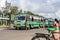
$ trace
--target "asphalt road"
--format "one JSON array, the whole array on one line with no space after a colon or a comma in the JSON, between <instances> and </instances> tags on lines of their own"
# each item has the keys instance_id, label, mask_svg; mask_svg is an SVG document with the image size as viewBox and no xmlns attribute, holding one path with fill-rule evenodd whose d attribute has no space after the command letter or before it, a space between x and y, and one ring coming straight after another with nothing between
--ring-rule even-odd
<instances>
[{"instance_id":1,"label":"asphalt road","mask_svg":"<svg viewBox=\"0 0 60 40\"><path fill-rule=\"evenodd\" d=\"M10 30L6 29L4 30L0 30L0 40L31 40L35 35L35 33L41 33L48 34L47 30L46 30L42 28L38 29L34 29L28 30Z\"/></svg>"}]
</instances>

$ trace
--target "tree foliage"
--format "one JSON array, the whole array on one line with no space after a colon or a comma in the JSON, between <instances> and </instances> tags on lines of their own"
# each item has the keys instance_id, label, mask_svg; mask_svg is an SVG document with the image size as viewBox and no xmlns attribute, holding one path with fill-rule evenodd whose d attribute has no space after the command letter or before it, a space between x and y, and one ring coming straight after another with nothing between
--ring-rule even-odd
<instances>
[{"instance_id":1,"label":"tree foliage","mask_svg":"<svg viewBox=\"0 0 60 40\"><path fill-rule=\"evenodd\" d=\"M20 9L18 13L21 14L22 12L22 8L21 11Z\"/></svg>"},{"instance_id":2,"label":"tree foliage","mask_svg":"<svg viewBox=\"0 0 60 40\"><path fill-rule=\"evenodd\" d=\"M31 11L27 11L26 14L30 15L34 15Z\"/></svg>"},{"instance_id":3,"label":"tree foliage","mask_svg":"<svg viewBox=\"0 0 60 40\"><path fill-rule=\"evenodd\" d=\"M26 14L35 16L45 18L43 16L36 14L32 13L31 11L27 11L27 13L25 10L25 12Z\"/></svg>"},{"instance_id":4,"label":"tree foliage","mask_svg":"<svg viewBox=\"0 0 60 40\"><path fill-rule=\"evenodd\" d=\"M0 12L0 16L2 14L1 10Z\"/></svg>"},{"instance_id":5,"label":"tree foliage","mask_svg":"<svg viewBox=\"0 0 60 40\"><path fill-rule=\"evenodd\" d=\"M11 14L17 14L18 12L18 7L15 6L11 8Z\"/></svg>"}]
</instances>

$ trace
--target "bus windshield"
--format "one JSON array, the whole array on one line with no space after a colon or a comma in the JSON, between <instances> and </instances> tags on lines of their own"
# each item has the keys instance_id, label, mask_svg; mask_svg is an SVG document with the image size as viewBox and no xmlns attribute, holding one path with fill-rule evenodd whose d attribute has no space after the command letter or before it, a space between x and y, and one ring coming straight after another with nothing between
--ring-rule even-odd
<instances>
[{"instance_id":1,"label":"bus windshield","mask_svg":"<svg viewBox=\"0 0 60 40\"><path fill-rule=\"evenodd\" d=\"M17 18L19 19L17 20L25 20L25 16L21 16Z\"/></svg>"}]
</instances>

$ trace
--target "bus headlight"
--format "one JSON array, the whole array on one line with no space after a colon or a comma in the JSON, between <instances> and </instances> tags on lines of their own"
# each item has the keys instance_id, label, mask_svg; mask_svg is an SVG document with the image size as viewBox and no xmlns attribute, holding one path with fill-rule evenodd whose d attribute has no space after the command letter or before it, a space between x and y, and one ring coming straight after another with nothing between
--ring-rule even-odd
<instances>
[{"instance_id":1,"label":"bus headlight","mask_svg":"<svg viewBox=\"0 0 60 40\"><path fill-rule=\"evenodd\" d=\"M25 20L22 22L25 23Z\"/></svg>"},{"instance_id":2,"label":"bus headlight","mask_svg":"<svg viewBox=\"0 0 60 40\"><path fill-rule=\"evenodd\" d=\"M15 24L17 21L14 21Z\"/></svg>"}]
</instances>

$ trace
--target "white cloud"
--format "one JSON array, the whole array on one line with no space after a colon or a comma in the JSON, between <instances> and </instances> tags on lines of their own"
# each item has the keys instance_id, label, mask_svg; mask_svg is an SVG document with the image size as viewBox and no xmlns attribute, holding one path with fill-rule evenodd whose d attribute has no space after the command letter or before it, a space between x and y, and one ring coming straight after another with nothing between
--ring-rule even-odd
<instances>
[{"instance_id":1,"label":"white cloud","mask_svg":"<svg viewBox=\"0 0 60 40\"><path fill-rule=\"evenodd\" d=\"M0 7L6 6L5 5L5 1L7 0L0 0Z\"/></svg>"},{"instance_id":2,"label":"white cloud","mask_svg":"<svg viewBox=\"0 0 60 40\"><path fill-rule=\"evenodd\" d=\"M21 0L20 3L20 7L24 9L26 4L25 3L26 1L25 0Z\"/></svg>"},{"instance_id":3,"label":"white cloud","mask_svg":"<svg viewBox=\"0 0 60 40\"><path fill-rule=\"evenodd\" d=\"M37 13L40 15L46 17L48 17L48 14L44 13Z\"/></svg>"},{"instance_id":4,"label":"white cloud","mask_svg":"<svg viewBox=\"0 0 60 40\"><path fill-rule=\"evenodd\" d=\"M32 8L32 11L36 11L40 8L38 4L31 3L33 4L31 4Z\"/></svg>"},{"instance_id":5,"label":"white cloud","mask_svg":"<svg viewBox=\"0 0 60 40\"><path fill-rule=\"evenodd\" d=\"M22 10L27 10L34 11L38 10L40 7L38 4L31 2L28 0L20 0L19 3L21 4L17 5L21 7L20 8L24 9Z\"/></svg>"},{"instance_id":6,"label":"white cloud","mask_svg":"<svg viewBox=\"0 0 60 40\"><path fill-rule=\"evenodd\" d=\"M60 10L59 10L55 13L59 18L60 16Z\"/></svg>"},{"instance_id":7,"label":"white cloud","mask_svg":"<svg viewBox=\"0 0 60 40\"><path fill-rule=\"evenodd\" d=\"M43 16L47 18L54 18L52 19L58 18L55 13L38 13L38 14Z\"/></svg>"},{"instance_id":8,"label":"white cloud","mask_svg":"<svg viewBox=\"0 0 60 40\"><path fill-rule=\"evenodd\" d=\"M11 0L7 0L9 3L13 1ZM15 1L14 0L14 2L15 2Z\"/></svg>"},{"instance_id":9,"label":"white cloud","mask_svg":"<svg viewBox=\"0 0 60 40\"><path fill-rule=\"evenodd\" d=\"M53 4L52 3L51 0L47 0L46 4L49 5Z\"/></svg>"},{"instance_id":10,"label":"white cloud","mask_svg":"<svg viewBox=\"0 0 60 40\"><path fill-rule=\"evenodd\" d=\"M53 4L56 4L56 3L60 2L60 0L46 0L45 2L44 0L37 0L37 3L36 0L8 0L8 2L11 2L12 3L12 5L15 5L18 6L20 9L23 9L23 10L29 10L29 11L32 11L33 13L37 13L38 14L39 13L41 15L45 16L45 17L52 17L52 18L55 18L57 16L57 18L60 17L60 10L59 11L57 11L60 7L58 8L54 6ZM0 0L0 7L2 6L4 6L4 3L6 0ZM0 8L0 9L2 9ZM52 16L53 16L53 17Z\"/></svg>"}]
</instances>

